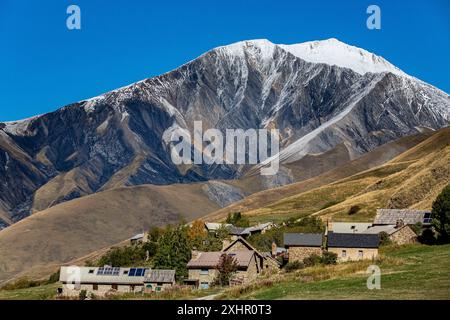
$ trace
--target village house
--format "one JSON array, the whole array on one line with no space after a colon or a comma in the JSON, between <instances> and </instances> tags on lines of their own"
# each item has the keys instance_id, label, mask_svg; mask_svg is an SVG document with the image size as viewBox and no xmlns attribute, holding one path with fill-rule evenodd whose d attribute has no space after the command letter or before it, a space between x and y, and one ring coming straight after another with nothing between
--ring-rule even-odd
<instances>
[{"instance_id":1,"label":"village house","mask_svg":"<svg viewBox=\"0 0 450 320\"><path fill-rule=\"evenodd\" d=\"M241 237L230 243L225 241L223 251L209 252L203 252L193 251L191 259L187 265L189 276L185 283L197 286L201 289L209 288L214 282L218 275L217 267L223 254L226 254L233 257L237 264L238 268L230 284L242 284L253 280L266 269L278 269L280 264L274 259L269 259L257 250Z\"/></svg>"},{"instance_id":2,"label":"village house","mask_svg":"<svg viewBox=\"0 0 450 320\"><path fill-rule=\"evenodd\" d=\"M374 226L361 233L370 234L379 234L383 232L387 234L390 240L394 243L400 245L409 244L417 242L417 236L415 232L411 228L409 225L402 225L400 221L397 225L382 225Z\"/></svg>"},{"instance_id":3,"label":"village house","mask_svg":"<svg viewBox=\"0 0 450 320\"><path fill-rule=\"evenodd\" d=\"M327 250L336 254L339 262L363 260L366 259L374 259L378 256L379 240L379 234L347 233L340 233L328 232L327 237Z\"/></svg>"},{"instance_id":4,"label":"village house","mask_svg":"<svg viewBox=\"0 0 450 320\"><path fill-rule=\"evenodd\" d=\"M97 296L103 296L108 294L123 293L143 293L145 284L152 285L145 290L148 291L161 291L173 285L175 278L168 275L176 273L172 270L151 270L147 268L123 268L106 266L104 267L92 267L62 266L60 269L60 280L63 284L61 294L65 296L78 296L81 291L85 290L87 294L93 294ZM167 275L163 278L157 277L161 272Z\"/></svg>"},{"instance_id":5,"label":"village house","mask_svg":"<svg viewBox=\"0 0 450 320\"><path fill-rule=\"evenodd\" d=\"M322 254L323 236L321 233L313 233L309 234L305 233L284 233L284 245L287 250L288 262L303 261L307 257L313 254L320 255Z\"/></svg>"}]
</instances>

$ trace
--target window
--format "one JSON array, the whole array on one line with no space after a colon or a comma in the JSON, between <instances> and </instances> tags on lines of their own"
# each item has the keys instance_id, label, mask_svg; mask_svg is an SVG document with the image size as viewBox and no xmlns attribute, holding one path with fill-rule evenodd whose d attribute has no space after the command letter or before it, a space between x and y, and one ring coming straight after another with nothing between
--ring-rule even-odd
<instances>
[{"instance_id":1,"label":"window","mask_svg":"<svg viewBox=\"0 0 450 320\"><path fill-rule=\"evenodd\" d=\"M201 269L200 271L200 275L208 275L209 274L209 270L207 269Z\"/></svg>"},{"instance_id":2,"label":"window","mask_svg":"<svg viewBox=\"0 0 450 320\"><path fill-rule=\"evenodd\" d=\"M363 258L363 250L359 250L358 252L358 256L359 258Z\"/></svg>"},{"instance_id":3,"label":"window","mask_svg":"<svg viewBox=\"0 0 450 320\"><path fill-rule=\"evenodd\" d=\"M93 290L96 291L98 290L98 284L93 284Z\"/></svg>"},{"instance_id":4,"label":"window","mask_svg":"<svg viewBox=\"0 0 450 320\"><path fill-rule=\"evenodd\" d=\"M89 272L89 274L93 274L94 273L94 269L90 269Z\"/></svg>"},{"instance_id":5,"label":"window","mask_svg":"<svg viewBox=\"0 0 450 320\"><path fill-rule=\"evenodd\" d=\"M346 253L347 254L346 250L342 250L342 257L346 257Z\"/></svg>"},{"instance_id":6,"label":"window","mask_svg":"<svg viewBox=\"0 0 450 320\"><path fill-rule=\"evenodd\" d=\"M207 282L201 282L200 285L200 289L208 289L209 287L209 283Z\"/></svg>"}]
</instances>

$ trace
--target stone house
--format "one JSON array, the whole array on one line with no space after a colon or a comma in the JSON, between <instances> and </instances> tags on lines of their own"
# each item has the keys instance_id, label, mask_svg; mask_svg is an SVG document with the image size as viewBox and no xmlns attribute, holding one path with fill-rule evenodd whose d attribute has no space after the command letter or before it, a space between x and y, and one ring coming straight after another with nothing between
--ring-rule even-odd
<instances>
[{"instance_id":1,"label":"stone house","mask_svg":"<svg viewBox=\"0 0 450 320\"><path fill-rule=\"evenodd\" d=\"M409 225L404 225L398 224L396 225L390 225L374 226L364 231L363 233L370 234L378 234L384 232L388 235L390 240L394 243L400 245L416 243L418 238L416 234Z\"/></svg>"},{"instance_id":2,"label":"stone house","mask_svg":"<svg viewBox=\"0 0 450 320\"><path fill-rule=\"evenodd\" d=\"M230 243L225 243L222 251L210 252L203 252L193 251L191 260L187 264L189 279L185 282L197 285L201 289L209 288L215 281L218 275L217 267L223 254L231 256L237 261L238 268L231 282L235 284L245 283L253 280L266 269L279 268L276 262L267 260L267 258L242 238L239 238Z\"/></svg>"},{"instance_id":3,"label":"stone house","mask_svg":"<svg viewBox=\"0 0 450 320\"><path fill-rule=\"evenodd\" d=\"M144 290L146 293L151 292L158 292L163 291L172 287L175 283L175 270L167 270L153 269L147 271L144 277Z\"/></svg>"},{"instance_id":4,"label":"stone house","mask_svg":"<svg viewBox=\"0 0 450 320\"><path fill-rule=\"evenodd\" d=\"M319 233L315 234L297 233L285 233L283 237L284 237L284 245L287 250L287 256L289 262L299 261L303 261L307 257L313 254L319 255L319 257L322 253L323 235Z\"/></svg>"},{"instance_id":5,"label":"stone house","mask_svg":"<svg viewBox=\"0 0 450 320\"><path fill-rule=\"evenodd\" d=\"M337 258L339 262L363 260L368 259L374 259L378 256L379 240L379 234L343 233L328 232L327 239L327 250L337 254Z\"/></svg>"}]
</instances>

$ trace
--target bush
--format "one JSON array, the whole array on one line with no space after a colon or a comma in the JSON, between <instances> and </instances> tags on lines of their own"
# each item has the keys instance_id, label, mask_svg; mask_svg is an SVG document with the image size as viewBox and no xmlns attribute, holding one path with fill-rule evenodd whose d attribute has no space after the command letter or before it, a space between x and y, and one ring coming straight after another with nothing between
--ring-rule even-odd
<instances>
[{"instance_id":1,"label":"bush","mask_svg":"<svg viewBox=\"0 0 450 320\"><path fill-rule=\"evenodd\" d=\"M79 300L86 300L87 298L87 291L85 290L81 290L79 294Z\"/></svg>"},{"instance_id":2,"label":"bush","mask_svg":"<svg viewBox=\"0 0 450 320\"><path fill-rule=\"evenodd\" d=\"M291 272L299 269L303 269L305 266L303 262L299 261L293 261L295 262L290 262L285 265L285 267L284 267L286 272Z\"/></svg>"},{"instance_id":3,"label":"bush","mask_svg":"<svg viewBox=\"0 0 450 320\"><path fill-rule=\"evenodd\" d=\"M333 265L337 263L337 254L332 252L326 251L324 251L322 255L321 262L322 264L327 265Z\"/></svg>"},{"instance_id":4,"label":"bush","mask_svg":"<svg viewBox=\"0 0 450 320\"><path fill-rule=\"evenodd\" d=\"M379 234L380 238L380 246L384 246L392 244L392 243L391 239L390 239L388 234L386 232L382 232Z\"/></svg>"},{"instance_id":5,"label":"bush","mask_svg":"<svg viewBox=\"0 0 450 320\"><path fill-rule=\"evenodd\" d=\"M303 263L305 267L309 267L317 265L321 263L321 258L320 256L316 254L313 254L303 260Z\"/></svg>"},{"instance_id":6,"label":"bush","mask_svg":"<svg viewBox=\"0 0 450 320\"><path fill-rule=\"evenodd\" d=\"M229 214L225 222L233 225L237 227L248 227L250 226L249 219L241 214L241 212L235 212Z\"/></svg>"},{"instance_id":7,"label":"bush","mask_svg":"<svg viewBox=\"0 0 450 320\"><path fill-rule=\"evenodd\" d=\"M352 206L351 206L348 212L348 215L353 215L357 213L361 210L361 207L358 205L354 205Z\"/></svg>"},{"instance_id":8,"label":"bush","mask_svg":"<svg viewBox=\"0 0 450 320\"><path fill-rule=\"evenodd\" d=\"M0 289L5 290L13 290L22 289L40 286L41 284L41 282L31 280L25 277L19 279L14 282L9 283L5 285Z\"/></svg>"},{"instance_id":9,"label":"bush","mask_svg":"<svg viewBox=\"0 0 450 320\"><path fill-rule=\"evenodd\" d=\"M58 271L52 274L49 278L46 283L48 284L52 284L58 282L60 277L60 272L58 269Z\"/></svg>"},{"instance_id":10,"label":"bush","mask_svg":"<svg viewBox=\"0 0 450 320\"><path fill-rule=\"evenodd\" d=\"M418 241L423 244L430 245L432 245L436 243L436 239L433 230L430 228L428 228L423 230L422 234L418 237Z\"/></svg>"}]
</instances>

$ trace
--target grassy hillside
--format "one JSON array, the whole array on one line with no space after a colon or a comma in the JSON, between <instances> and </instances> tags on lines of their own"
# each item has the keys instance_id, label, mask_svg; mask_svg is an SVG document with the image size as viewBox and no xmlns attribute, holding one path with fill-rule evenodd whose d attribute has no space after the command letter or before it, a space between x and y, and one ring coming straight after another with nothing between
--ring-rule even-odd
<instances>
[{"instance_id":1,"label":"grassy hillside","mask_svg":"<svg viewBox=\"0 0 450 320\"><path fill-rule=\"evenodd\" d=\"M346 178L327 184L322 183L333 179L329 176L336 177L352 167L351 164L312 179L290 186L266 192L250 197L254 200L262 196L267 199L276 194L284 193L284 198L256 208L250 204L250 210L243 210L253 221L264 220L281 220L290 217L300 217L310 215L317 215L326 218L333 217L340 220L357 221L369 221L374 217L377 208L383 207L394 208L430 209L433 201L444 186L450 183L450 127L433 134L429 138L383 165L357 173ZM209 217L221 220L229 208L212 213ZM360 208L356 214L349 214L351 207ZM296 194L289 196L288 190L302 190ZM234 205L232 209L243 209Z\"/></svg>"},{"instance_id":2,"label":"grassy hillside","mask_svg":"<svg viewBox=\"0 0 450 320\"><path fill-rule=\"evenodd\" d=\"M369 276L366 272L368 265L375 263L371 261L345 263L334 266L326 266L306 268L295 273L282 276L277 280L262 280L260 284L243 288L232 288L224 293L220 298L236 299L369 299L450 299L450 280L448 276L450 269L450 245L438 246L408 245L404 247L385 250L377 264L381 270L381 290L368 290L366 283Z\"/></svg>"},{"instance_id":3,"label":"grassy hillside","mask_svg":"<svg viewBox=\"0 0 450 320\"><path fill-rule=\"evenodd\" d=\"M212 213L205 217L205 220L214 220L219 221L225 219L228 213L237 211L246 212L252 212L252 220L265 220L269 217L261 215L259 219L259 213L258 209L273 204L282 199L300 194L308 191L337 181L368 169L376 167L387 162L400 154L422 142L431 136L431 132L427 131L423 133L403 138L381 146L352 161L346 163L334 169L325 156L318 155L305 157L302 161L287 165L298 177L304 170L303 177L305 178L312 172L317 172L318 168L314 169L314 164L326 172L312 178L281 187L255 193L236 203ZM244 180L235 182L238 186L244 183L248 183L257 177L246 177ZM277 216L272 214L271 219L284 219L290 212L282 211L283 215ZM329 156L333 156L337 153L342 154L342 152L334 151L330 151ZM315 207L307 213L311 213L317 211L317 207ZM298 212L292 211L291 214L295 216ZM328 167L333 169L326 171ZM320 209L324 203L318 206Z\"/></svg>"}]
</instances>

